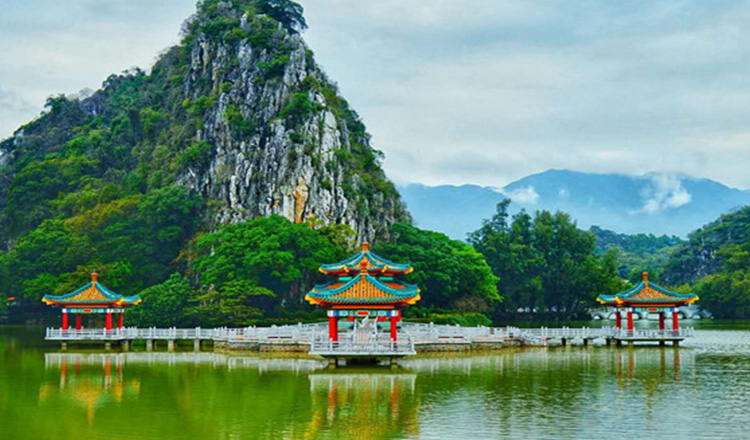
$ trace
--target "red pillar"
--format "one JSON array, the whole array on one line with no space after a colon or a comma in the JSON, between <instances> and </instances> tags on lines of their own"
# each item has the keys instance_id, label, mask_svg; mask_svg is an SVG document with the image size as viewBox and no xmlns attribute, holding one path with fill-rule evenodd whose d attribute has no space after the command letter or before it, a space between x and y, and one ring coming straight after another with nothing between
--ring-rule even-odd
<instances>
[{"instance_id":1,"label":"red pillar","mask_svg":"<svg viewBox=\"0 0 750 440\"><path fill-rule=\"evenodd\" d=\"M679 330L679 320L677 308L675 308L677 307L673 308L672 316L673 320L673 330L676 334Z\"/></svg>"},{"instance_id":2,"label":"red pillar","mask_svg":"<svg viewBox=\"0 0 750 440\"><path fill-rule=\"evenodd\" d=\"M121 311L119 315L118 325L118 329L122 329L124 324L124 312Z\"/></svg>"},{"instance_id":3,"label":"red pillar","mask_svg":"<svg viewBox=\"0 0 750 440\"><path fill-rule=\"evenodd\" d=\"M622 326L621 320L622 322L621 312L619 308L616 309L615 322L615 328L619 330L620 328L621 330Z\"/></svg>"},{"instance_id":4,"label":"red pillar","mask_svg":"<svg viewBox=\"0 0 750 440\"><path fill-rule=\"evenodd\" d=\"M82 316L81 314L77 314L76 317L76 330L79 331L82 329Z\"/></svg>"},{"instance_id":5,"label":"red pillar","mask_svg":"<svg viewBox=\"0 0 750 440\"><path fill-rule=\"evenodd\" d=\"M337 318L337 317L333 316L329 316L329 337L331 341L337 342L338 340Z\"/></svg>"},{"instance_id":6,"label":"red pillar","mask_svg":"<svg viewBox=\"0 0 750 440\"><path fill-rule=\"evenodd\" d=\"M391 316L390 319L390 336L393 341L397 341L397 327L398 317L396 316Z\"/></svg>"},{"instance_id":7,"label":"red pillar","mask_svg":"<svg viewBox=\"0 0 750 440\"><path fill-rule=\"evenodd\" d=\"M632 308L628 308L627 314L627 318L628 332L632 333L634 328L633 323L633 313Z\"/></svg>"},{"instance_id":8,"label":"red pillar","mask_svg":"<svg viewBox=\"0 0 750 440\"><path fill-rule=\"evenodd\" d=\"M69 316L67 311L63 311L62 314L62 329L66 331L69 329Z\"/></svg>"},{"instance_id":9,"label":"red pillar","mask_svg":"<svg viewBox=\"0 0 750 440\"><path fill-rule=\"evenodd\" d=\"M108 311L106 314L106 331L108 332L112 330L112 313Z\"/></svg>"},{"instance_id":10,"label":"red pillar","mask_svg":"<svg viewBox=\"0 0 750 440\"><path fill-rule=\"evenodd\" d=\"M666 330L665 329L665 312L661 311L659 314L659 329L662 331Z\"/></svg>"}]
</instances>

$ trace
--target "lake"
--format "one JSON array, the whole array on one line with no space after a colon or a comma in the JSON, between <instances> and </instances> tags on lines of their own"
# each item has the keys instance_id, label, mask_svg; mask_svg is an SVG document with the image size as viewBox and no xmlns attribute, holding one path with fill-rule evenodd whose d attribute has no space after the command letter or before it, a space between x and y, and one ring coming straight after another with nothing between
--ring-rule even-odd
<instances>
[{"instance_id":1,"label":"lake","mask_svg":"<svg viewBox=\"0 0 750 440\"><path fill-rule=\"evenodd\" d=\"M56 346L42 344L43 328L0 327L0 439L228 439L636 439L750 439L747 423L750 406L750 324L742 322L706 321L698 323L697 337L684 343L679 349L654 347L618 348L573 347L523 350L472 356L417 357L402 361L402 367L345 367L330 371L321 360L183 352L171 353L76 351L61 353Z\"/></svg>"}]
</instances>

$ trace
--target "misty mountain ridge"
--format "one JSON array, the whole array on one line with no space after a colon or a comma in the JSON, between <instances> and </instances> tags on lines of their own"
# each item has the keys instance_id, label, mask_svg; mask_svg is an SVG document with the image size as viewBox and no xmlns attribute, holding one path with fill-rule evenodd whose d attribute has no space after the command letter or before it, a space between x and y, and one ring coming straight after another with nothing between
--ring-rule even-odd
<instances>
[{"instance_id":1,"label":"misty mountain ridge","mask_svg":"<svg viewBox=\"0 0 750 440\"><path fill-rule=\"evenodd\" d=\"M651 173L638 176L619 174L600 174L554 169L525 177L500 188L485 187L476 185L452 185L428 186L417 184L402 185L399 189L416 223L423 228L436 230L461 239L481 225L482 220L490 217L495 211L495 205L506 197L512 199L511 212L544 210L555 211L559 210L570 214L583 229L594 225L621 233L632 234L640 233L686 237L690 232L711 221L720 215L750 203L750 192L730 187L709 179L691 177L683 174Z\"/></svg>"}]
</instances>

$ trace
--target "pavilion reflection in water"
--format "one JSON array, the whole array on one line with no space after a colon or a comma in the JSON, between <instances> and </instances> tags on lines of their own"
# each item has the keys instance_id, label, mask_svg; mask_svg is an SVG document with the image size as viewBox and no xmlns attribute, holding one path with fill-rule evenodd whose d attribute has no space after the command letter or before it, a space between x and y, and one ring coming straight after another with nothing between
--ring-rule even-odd
<instances>
[{"instance_id":1,"label":"pavilion reflection in water","mask_svg":"<svg viewBox=\"0 0 750 440\"><path fill-rule=\"evenodd\" d=\"M310 374L310 381L312 404L311 420L305 432L305 438L318 438L324 433L326 438L389 439L419 434L418 413L420 402L416 388L416 374L353 373L355 374Z\"/></svg>"},{"instance_id":2,"label":"pavilion reflection in water","mask_svg":"<svg viewBox=\"0 0 750 440\"><path fill-rule=\"evenodd\" d=\"M86 410L86 415L89 422L94 420L96 409L111 403L120 403L127 398L137 399L141 388L141 381L137 378L124 379L122 359L115 356L97 358L95 362L83 362L83 359L74 357L60 357L50 360L51 354L46 354L45 359L46 368L54 367L60 369L59 378L56 382L49 381L41 384L39 394L39 404L43 407L46 403L55 401L60 398L69 400Z\"/></svg>"},{"instance_id":3,"label":"pavilion reflection in water","mask_svg":"<svg viewBox=\"0 0 750 440\"><path fill-rule=\"evenodd\" d=\"M693 353L676 349L663 349L623 350L618 350L615 355L616 365L616 374L618 385L623 386L626 379L631 382L635 379L641 379L644 383L653 382L662 383L664 379L671 378L677 383L680 379L680 371L685 361L693 366L695 359Z\"/></svg>"}]
</instances>

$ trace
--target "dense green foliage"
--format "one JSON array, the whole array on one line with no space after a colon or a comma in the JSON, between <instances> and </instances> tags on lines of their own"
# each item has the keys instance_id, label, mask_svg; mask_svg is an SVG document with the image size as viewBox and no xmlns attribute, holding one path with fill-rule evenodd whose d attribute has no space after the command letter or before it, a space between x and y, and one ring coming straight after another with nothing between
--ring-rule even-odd
<instances>
[{"instance_id":1,"label":"dense green foliage","mask_svg":"<svg viewBox=\"0 0 750 440\"><path fill-rule=\"evenodd\" d=\"M617 292L625 287L617 275L614 252L610 251L601 256L595 254L595 238L593 233L579 230L567 214L539 211L533 216L521 211L510 220L507 210L510 200L505 200L497 205L497 213L490 219L485 221L482 227L470 235L469 242L484 255L493 272L500 280L498 286L500 294L506 299L500 312L511 313L523 310L542 312L563 313L567 316L583 313L586 307L592 305L596 294Z\"/></svg>"},{"instance_id":2,"label":"dense green foliage","mask_svg":"<svg viewBox=\"0 0 750 440\"><path fill-rule=\"evenodd\" d=\"M429 315L430 321L436 324L457 325L469 327L482 326L490 326L493 324L492 320L482 313L476 312L464 312L462 313L437 313Z\"/></svg>"},{"instance_id":3,"label":"dense green foliage","mask_svg":"<svg viewBox=\"0 0 750 440\"><path fill-rule=\"evenodd\" d=\"M165 282L149 287L140 292L140 296L143 301L140 305L128 311L128 325L147 327L155 325L164 326L179 326L184 324L191 323L186 311L189 305L188 301L194 297L195 293L188 280L179 273L174 273Z\"/></svg>"},{"instance_id":4,"label":"dense green foliage","mask_svg":"<svg viewBox=\"0 0 750 440\"><path fill-rule=\"evenodd\" d=\"M307 25L303 13L304 11L302 6L290 0L259 0L258 5L260 11L274 19L291 31L298 31L306 29Z\"/></svg>"},{"instance_id":5,"label":"dense green foliage","mask_svg":"<svg viewBox=\"0 0 750 440\"><path fill-rule=\"evenodd\" d=\"M725 245L717 252L717 256L722 262L719 272L705 277L698 281L694 286L695 292L701 297L701 305L718 317L733 318L745 318L750 317L750 243L742 245L730 244Z\"/></svg>"},{"instance_id":6,"label":"dense green foliage","mask_svg":"<svg viewBox=\"0 0 750 440\"><path fill-rule=\"evenodd\" d=\"M596 235L596 254L604 254L612 249L617 250L617 268L619 276L634 282L640 280L643 271L648 271L654 279L659 279L663 267L676 247L683 242L678 236L656 236L652 234L636 234L632 235L620 234L594 226L590 230Z\"/></svg>"},{"instance_id":7,"label":"dense green foliage","mask_svg":"<svg viewBox=\"0 0 750 440\"><path fill-rule=\"evenodd\" d=\"M217 232L200 236L195 242L192 269L196 277L201 294L194 312L201 317L217 315L219 310L224 314L230 316L227 312L231 306L242 310L236 314L250 317L254 312L257 318L262 312L267 316L280 316L293 314L300 309L304 312L312 310L303 301L304 295L319 277L318 268L322 262L333 262L345 258L345 250L328 240L328 230L316 231L305 225L296 225L283 218L275 216L268 218L261 218L240 224L223 226Z\"/></svg>"},{"instance_id":8,"label":"dense green foliage","mask_svg":"<svg viewBox=\"0 0 750 440\"><path fill-rule=\"evenodd\" d=\"M750 244L750 207L745 207L734 212L723 215L717 220L706 225L690 234L688 241L676 248L672 256L665 265L663 277L664 281L673 284L694 282L708 275L714 274L721 270L725 255L731 255L733 251L721 252L722 248L733 245L744 246Z\"/></svg>"},{"instance_id":9,"label":"dense green foliage","mask_svg":"<svg viewBox=\"0 0 750 440\"><path fill-rule=\"evenodd\" d=\"M71 218L44 220L40 226L23 235L9 252L0 254L0 295L36 304L44 293L60 294L69 292L80 286L95 271L105 273L108 286L124 294L135 294L144 288L160 282L179 266L175 260L188 240L194 235L199 222L197 214L202 202L183 187L171 186L149 192L143 196L138 195L99 204Z\"/></svg>"},{"instance_id":10,"label":"dense green foliage","mask_svg":"<svg viewBox=\"0 0 750 440\"><path fill-rule=\"evenodd\" d=\"M216 234L242 234L231 228L196 237L202 231L217 229L210 216L222 201L204 199L177 183L180 176L206 171L218 147L196 134L210 122L209 113L222 120L237 140L268 132L270 123L282 120L300 151L290 149L290 155L308 154L318 169L344 169L342 186L352 204L363 216L392 196L397 219L408 219L394 188L380 168L381 153L371 148L364 123L315 65L310 50L305 53L308 77L290 91L277 116L269 121L258 120L258 109L249 108L242 93L223 107L218 104L240 84L239 56L241 40L271 61L257 63L261 74L252 80L257 87L288 87L281 83L292 52L300 47L293 34L306 28L302 7L290 0L200 0L197 13L185 23L183 41L162 54L149 73L137 69L107 78L100 90L84 100L58 96L49 99L44 114L20 128L13 138L0 142L4 162L0 169L0 298L13 297L23 311L41 312L40 295L66 293L83 284L94 270L102 273L102 283L123 294L143 293L154 303L133 315L137 322L145 323L158 317L161 324L196 321L199 315L212 322L249 322L263 314L281 314L280 309L294 310L300 302L300 287L311 283L312 247L323 242L332 244L314 251L317 265L351 246L352 230L336 224L310 235L283 239L273 253L265 242L262 255L251 262ZM344 130L346 148L337 149L334 160L324 162L316 144L291 129L325 110L333 113ZM229 52L227 65L219 71L219 78L190 70L193 56L201 47L200 39ZM236 267L237 278L221 278L209 247L216 246L246 266ZM262 265L272 258L283 257L278 265L290 264L288 269ZM185 297L190 301L174 305L161 297ZM253 223L248 228L258 231L269 225ZM255 273L247 272L250 263L260 263ZM324 105L310 99L314 95L325 97ZM386 225L373 224L380 235ZM8 308L5 299L0 305L0 314ZM332 181L321 183L332 191Z\"/></svg>"},{"instance_id":11,"label":"dense green foliage","mask_svg":"<svg viewBox=\"0 0 750 440\"><path fill-rule=\"evenodd\" d=\"M683 290L693 290L701 297L700 306L708 310L718 317L745 318L750 317L750 207L744 207L734 212L723 215L718 219L691 233L687 241L676 248L665 265L662 279L667 283L677 286Z\"/></svg>"},{"instance_id":12,"label":"dense green foliage","mask_svg":"<svg viewBox=\"0 0 750 440\"><path fill-rule=\"evenodd\" d=\"M393 241L379 246L377 250L378 254L393 261L412 264L414 272L408 276L408 281L421 287L422 300L410 311L417 316L438 311L479 312L489 312L500 300L496 284L497 280L481 254L469 245L452 239L441 233L421 230L407 224L395 224L391 230Z\"/></svg>"},{"instance_id":13,"label":"dense green foliage","mask_svg":"<svg viewBox=\"0 0 750 440\"><path fill-rule=\"evenodd\" d=\"M338 225L316 229L292 223L283 218L274 216L221 227L216 232L200 235L193 243L189 252L191 285L179 275L173 275L166 283L144 290L144 306L137 316L145 322L180 322L206 326L252 324L263 318L322 319L322 309L312 307L303 300L305 294L314 284L330 280L317 271L321 263L340 261L351 254L351 231ZM423 301L412 311L419 316L439 311L459 311L457 318L474 324L487 323L487 318L477 316L478 311L487 312L499 300L494 277L481 256L469 246L437 233L421 230L404 224L394 226L395 243L382 243L376 250L383 255L414 264L416 271L407 279L422 286ZM157 295L173 298L167 301L155 300L153 305L145 305L146 300ZM182 307L181 313L174 310L174 303Z\"/></svg>"}]
</instances>

